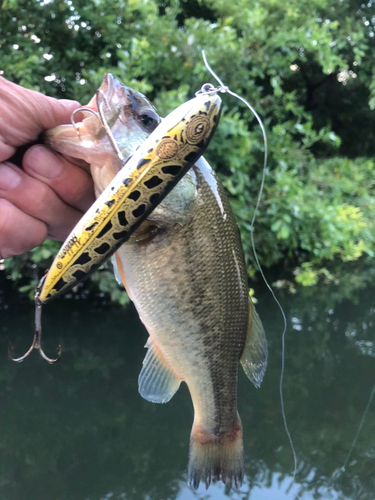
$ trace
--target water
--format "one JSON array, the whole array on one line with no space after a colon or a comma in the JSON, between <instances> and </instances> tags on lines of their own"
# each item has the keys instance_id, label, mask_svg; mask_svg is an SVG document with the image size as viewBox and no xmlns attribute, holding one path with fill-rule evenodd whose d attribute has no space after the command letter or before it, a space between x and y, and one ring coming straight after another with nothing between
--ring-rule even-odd
<instances>
[{"instance_id":1,"label":"water","mask_svg":"<svg viewBox=\"0 0 375 500\"><path fill-rule=\"evenodd\" d=\"M196 494L185 485L189 437L193 416L189 393L184 385L167 405L156 405L143 400L137 393L137 379L145 352L146 333L132 306L127 309L83 301L58 300L45 307L43 319L45 352L53 358L59 339L63 339L63 354L60 362L52 366L43 361L35 351L24 363L17 365L8 361L6 355L8 338L15 342L15 356L23 354L32 340L33 314L32 305L14 306L9 298L3 298L0 313L0 500L97 500L112 499L183 500L204 499L263 500L312 499L373 500L375 496L375 400L370 407L344 473L339 471L345 462L375 382L374 288L355 289L348 300L347 288L331 285L303 290L294 295L279 294L286 311L289 327L287 332L284 393L286 413L299 462L296 484L292 486L293 458L283 426L278 391L280 369L282 324L276 306L266 291L257 291L258 307L269 341L269 366L261 389L256 390L241 372L239 379L239 410L243 424L247 479L239 492L226 492L222 485L214 485L206 492L202 485Z\"/></svg>"}]
</instances>

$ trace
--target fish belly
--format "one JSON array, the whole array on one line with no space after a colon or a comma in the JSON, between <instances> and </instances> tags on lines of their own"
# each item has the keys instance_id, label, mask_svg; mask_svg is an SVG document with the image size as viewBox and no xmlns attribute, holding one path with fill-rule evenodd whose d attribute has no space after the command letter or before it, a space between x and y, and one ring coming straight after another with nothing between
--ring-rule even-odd
<instances>
[{"instance_id":1,"label":"fish belly","mask_svg":"<svg viewBox=\"0 0 375 500\"><path fill-rule=\"evenodd\" d=\"M237 366L245 345L249 311L247 278L239 232L222 186L205 160L201 159L193 169L196 186L196 195L188 221L183 224L173 222L176 215L172 209L161 220L148 223L141 239L122 246L117 255L118 267L125 285L150 336L148 347L156 349L160 359L179 381L184 381L189 388L195 412L191 440L189 480L195 488L201 479L207 484L220 478L225 482L239 484L243 476L241 423L237 411L236 395L237 391Z\"/></svg>"}]
</instances>

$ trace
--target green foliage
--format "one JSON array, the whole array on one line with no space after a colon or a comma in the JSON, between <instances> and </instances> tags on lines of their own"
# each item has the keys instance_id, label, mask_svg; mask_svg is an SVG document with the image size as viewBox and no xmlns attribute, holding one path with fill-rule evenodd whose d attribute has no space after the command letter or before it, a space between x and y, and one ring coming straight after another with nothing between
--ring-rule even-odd
<instances>
[{"instance_id":1,"label":"green foliage","mask_svg":"<svg viewBox=\"0 0 375 500\"><path fill-rule=\"evenodd\" d=\"M115 279L113 273L109 267L111 267L106 265L107 269L102 269L98 272L93 275L91 279L94 283L96 283L101 293L108 293L112 302L118 303L123 306L129 303L129 299L127 294L123 289L122 284L120 288Z\"/></svg>"},{"instance_id":2,"label":"green foliage","mask_svg":"<svg viewBox=\"0 0 375 500\"><path fill-rule=\"evenodd\" d=\"M0 10L0 69L8 79L54 96L73 98L87 103L100 83L104 72L111 72L125 83L148 95L163 115L194 94L204 82L212 79L203 65L201 50L205 50L210 63L228 86L248 99L261 115L266 126L269 144L269 157L265 190L256 224L255 242L262 264L269 265L280 262L295 273L297 282L306 285L315 284L319 278L332 279L327 267L332 260L347 261L374 255L375 206L372 199L375 144L373 140L375 129L374 110L375 104L375 40L373 28L375 5L344 1L313 0L271 1L235 0L168 1L164 4L151 0L118 0L108 3L103 0L42 1L6 0ZM218 130L206 155L223 180L240 227L250 275L254 273L255 265L251 250L250 227L261 179L264 148L261 132L254 119L243 105L231 97L224 96L224 112ZM26 257L17 257L6 262L12 280L30 274L27 264L48 267L50 242ZM107 271L95 278L101 290L110 290L114 299L124 301L113 280L109 283Z\"/></svg>"},{"instance_id":3,"label":"green foliage","mask_svg":"<svg viewBox=\"0 0 375 500\"><path fill-rule=\"evenodd\" d=\"M276 234L276 238L284 243L290 252L294 249L308 256L309 261L304 264L296 279L299 283L308 284L304 278L306 272L313 273L318 270L322 263L338 258L344 261L356 260L364 254L373 257L375 242L374 230L375 224L375 209L371 192L374 185L373 174L375 166L372 160L361 159L353 160L337 157L327 160L311 161L308 169L301 169L299 174L280 168L275 176L275 183L268 191L268 213L271 217L271 231Z\"/></svg>"}]
</instances>

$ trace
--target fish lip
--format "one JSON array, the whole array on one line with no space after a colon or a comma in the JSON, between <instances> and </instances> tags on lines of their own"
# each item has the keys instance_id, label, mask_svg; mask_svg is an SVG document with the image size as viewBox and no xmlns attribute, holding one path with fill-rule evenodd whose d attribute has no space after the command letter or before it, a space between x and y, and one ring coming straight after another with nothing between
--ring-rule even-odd
<instances>
[{"instance_id":1,"label":"fish lip","mask_svg":"<svg viewBox=\"0 0 375 500\"><path fill-rule=\"evenodd\" d=\"M99 88L103 93L107 93L107 91L110 95L113 93L114 81L115 79L111 73L105 73L101 84Z\"/></svg>"},{"instance_id":2,"label":"fish lip","mask_svg":"<svg viewBox=\"0 0 375 500\"><path fill-rule=\"evenodd\" d=\"M117 105L123 100L125 101L125 105L127 105L129 100L128 98L127 87L123 84L110 73L105 73L103 77L102 81L97 91L91 99L87 105L83 106L83 113L85 108L89 108L94 111L98 112L98 99L105 102L109 109L110 109Z\"/></svg>"},{"instance_id":3,"label":"fish lip","mask_svg":"<svg viewBox=\"0 0 375 500\"><path fill-rule=\"evenodd\" d=\"M127 87L117 79L110 73L105 73L101 84L98 90L104 95L106 100L109 102L116 98L117 92L121 96L122 92L127 100L128 96ZM118 95L117 99L122 99Z\"/></svg>"}]
</instances>

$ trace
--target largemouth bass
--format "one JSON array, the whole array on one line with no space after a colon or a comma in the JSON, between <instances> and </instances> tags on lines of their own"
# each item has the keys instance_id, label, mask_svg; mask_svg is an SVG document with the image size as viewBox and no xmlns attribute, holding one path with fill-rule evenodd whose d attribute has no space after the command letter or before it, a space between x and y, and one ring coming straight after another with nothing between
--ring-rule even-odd
<instances>
[{"instance_id":1,"label":"largemouth bass","mask_svg":"<svg viewBox=\"0 0 375 500\"><path fill-rule=\"evenodd\" d=\"M244 475L242 428L237 409L237 368L240 361L247 375L257 388L261 384L267 364L267 345L262 324L249 297L246 270L239 232L223 187L208 163L202 157L134 233L130 241L124 244L115 254L116 275L124 285L148 332L147 352L139 378L139 392L147 400L160 403L169 402L183 380L189 388L195 413L190 442L188 482L196 489L202 480L208 488L210 483L220 480L229 485L240 486ZM116 163L101 162L103 173L97 168L96 155L101 154L99 142L94 154L76 139L60 141L57 133L53 145L57 151L85 160L93 165L92 171L97 195L102 191L115 175ZM138 132L139 124L136 108L129 113L134 121L122 129L120 147L126 155L134 152L138 140L143 142L145 133ZM133 140L126 142L127 133Z\"/></svg>"}]
</instances>

